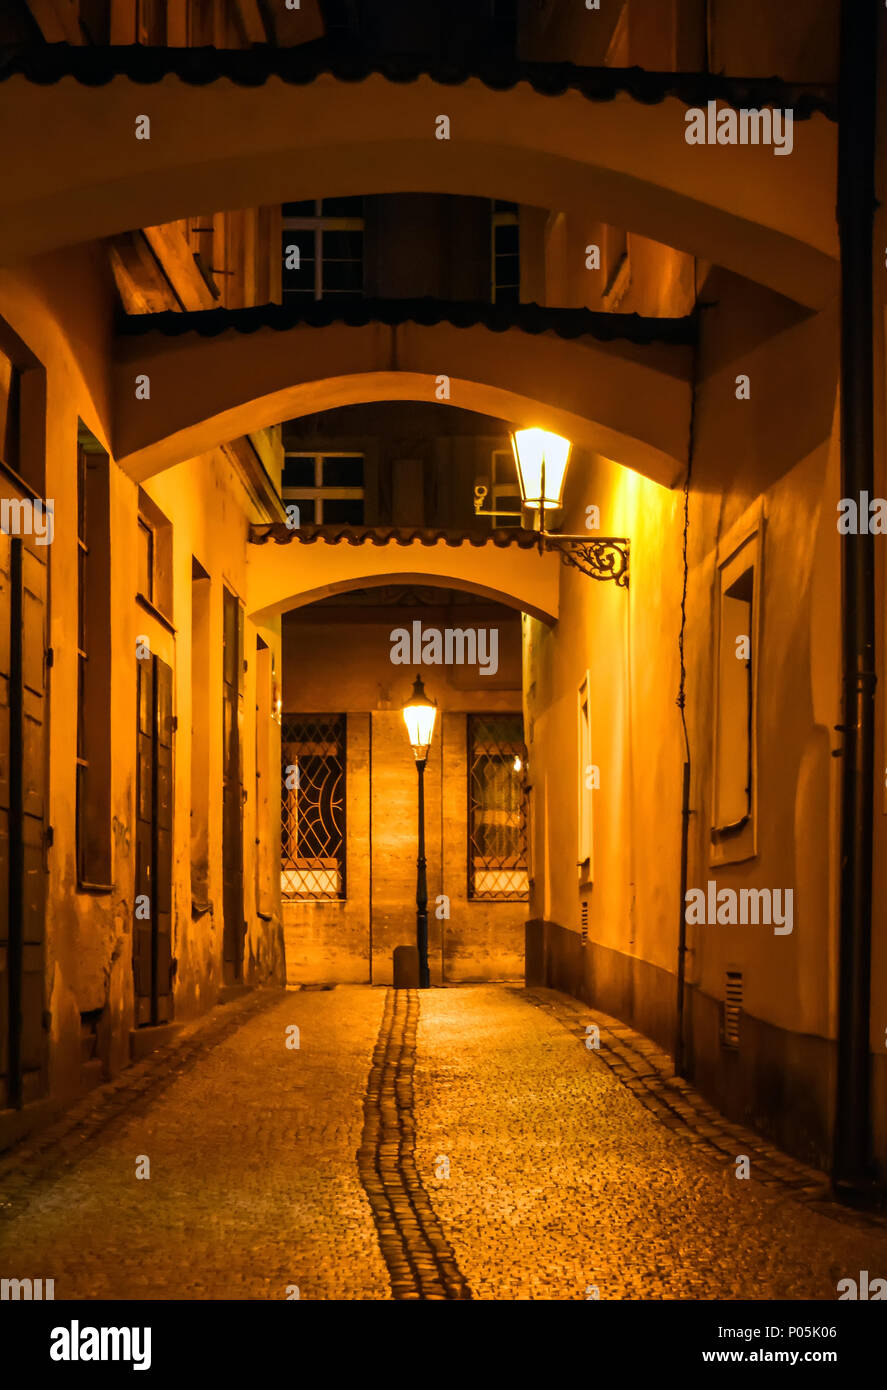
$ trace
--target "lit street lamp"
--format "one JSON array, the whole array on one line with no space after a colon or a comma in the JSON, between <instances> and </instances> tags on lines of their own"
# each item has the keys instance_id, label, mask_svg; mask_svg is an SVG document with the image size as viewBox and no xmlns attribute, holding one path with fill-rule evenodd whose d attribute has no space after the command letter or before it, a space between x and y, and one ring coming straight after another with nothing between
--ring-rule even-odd
<instances>
[{"instance_id":1,"label":"lit street lamp","mask_svg":"<svg viewBox=\"0 0 887 1390\"><path fill-rule=\"evenodd\" d=\"M545 514L561 510L565 479L571 451L571 441L549 431L536 427L513 431L512 442L522 506L535 514L533 533L538 538L539 550L553 550L560 553L563 562L572 565L588 576L601 580L613 579L620 587L629 587L629 540L619 537L594 537L590 535L567 535L546 530ZM482 484L474 488L475 514L481 516L519 518L523 526L523 511L517 513L482 509L489 489Z\"/></svg>"},{"instance_id":2,"label":"lit street lamp","mask_svg":"<svg viewBox=\"0 0 887 1390\"><path fill-rule=\"evenodd\" d=\"M416 902L417 910L417 943L419 966L419 988L428 988L430 984L428 957L428 929L424 810L424 773L436 719L437 707L426 695L421 677L417 673L411 697L402 710L416 762L418 777L418 841Z\"/></svg>"}]
</instances>

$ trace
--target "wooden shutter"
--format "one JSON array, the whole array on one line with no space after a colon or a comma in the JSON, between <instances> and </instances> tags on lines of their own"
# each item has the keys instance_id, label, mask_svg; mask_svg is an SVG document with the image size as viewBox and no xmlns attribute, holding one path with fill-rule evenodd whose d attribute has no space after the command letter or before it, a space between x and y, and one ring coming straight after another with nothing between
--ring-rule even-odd
<instances>
[{"instance_id":1,"label":"wooden shutter","mask_svg":"<svg viewBox=\"0 0 887 1390\"><path fill-rule=\"evenodd\" d=\"M10 638L11 614L11 543L8 535L0 531L0 1108L12 1104L9 1079L10 1003L11 981L9 967L10 927L9 878L11 797L10 774L10 699L11 695Z\"/></svg>"},{"instance_id":2,"label":"wooden shutter","mask_svg":"<svg viewBox=\"0 0 887 1390\"><path fill-rule=\"evenodd\" d=\"M161 1024L172 1018L172 817L173 795L173 674L171 668L159 658L154 656L155 748L154 860L155 871L153 919L154 925L154 979L156 1000L154 1021Z\"/></svg>"},{"instance_id":3,"label":"wooden shutter","mask_svg":"<svg viewBox=\"0 0 887 1390\"><path fill-rule=\"evenodd\" d=\"M44 1090L45 1053L44 1006L44 945L46 877L46 607L47 585L46 548L21 542L21 721L22 739L21 806L22 939L21 946L21 1059L23 1104L38 1097Z\"/></svg>"},{"instance_id":4,"label":"wooden shutter","mask_svg":"<svg viewBox=\"0 0 887 1390\"><path fill-rule=\"evenodd\" d=\"M137 659L137 765L136 814L136 900L147 898L153 916L153 819L154 803L153 770L154 690L153 658ZM152 971L152 919L136 916L134 907L133 930L133 964L136 1026L151 1023Z\"/></svg>"}]
</instances>

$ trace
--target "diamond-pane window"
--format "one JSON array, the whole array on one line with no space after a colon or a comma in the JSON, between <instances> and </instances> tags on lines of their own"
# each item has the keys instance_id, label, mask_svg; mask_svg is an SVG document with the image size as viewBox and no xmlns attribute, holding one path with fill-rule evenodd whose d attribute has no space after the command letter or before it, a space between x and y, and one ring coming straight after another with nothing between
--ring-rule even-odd
<instances>
[{"instance_id":1,"label":"diamond-pane window","mask_svg":"<svg viewBox=\"0 0 887 1390\"><path fill-rule=\"evenodd\" d=\"M281 892L285 898L300 900L339 900L345 898L345 738L346 724L344 715L301 715L283 714L282 719L282 870Z\"/></svg>"},{"instance_id":2,"label":"diamond-pane window","mask_svg":"<svg viewBox=\"0 0 887 1390\"><path fill-rule=\"evenodd\" d=\"M521 715L509 714L468 715L469 824L468 895L473 899L524 900L528 897L528 878L523 728Z\"/></svg>"}]
</instances>

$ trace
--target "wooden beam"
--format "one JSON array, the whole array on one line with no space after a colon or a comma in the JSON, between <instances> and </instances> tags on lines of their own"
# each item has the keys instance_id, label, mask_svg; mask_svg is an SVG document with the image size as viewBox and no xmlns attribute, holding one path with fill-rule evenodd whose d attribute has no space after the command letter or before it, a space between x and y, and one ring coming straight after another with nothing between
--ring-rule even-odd
<instances>
[{"instance_id":1,"label":"wooden beam","mask_svg":"<svg viewBox=\"0 0 887 1390\"><path fill-rule=\"evenodd\" d=\"M266 44L269 39L258 4L258 0L234 0L234 6L239 24L243 32L244 37L249 44Z\"/></svg>"},{"instance_id":2,"label":"wooden beam","mask_svg":"<svg viewBox=\"0 0 887 1390\"><path fill-rule=\"evenodd\" d=\"M196 310L217 307L219 302L210 289L195 262L191 248L178 223L143 228L143 233L185 310Z\"/></svg>"},{"instance_id":3,"label":"wooden beam","mask_svg":"<svg viewBox=\"0 0 887 1390\"><path fill-rule=\"evenodd\" d=\"M27 0L28 9L39 26L45 40L50 43L65 42L70 44L83 45L85 40L80 26L77 0Z\"/></svg>"},{"instance_id":4,"label":"wooden beam","mask_svg":"<svg viewBox=\"0 0 887 1390\"><path fill-rule=\"evenodd\" d=\"M142 233L135 231L110 238L107 244L110 264L125 313L133 314L179 311L181 306L161 267Z\"/></svg>"}]
</instances>

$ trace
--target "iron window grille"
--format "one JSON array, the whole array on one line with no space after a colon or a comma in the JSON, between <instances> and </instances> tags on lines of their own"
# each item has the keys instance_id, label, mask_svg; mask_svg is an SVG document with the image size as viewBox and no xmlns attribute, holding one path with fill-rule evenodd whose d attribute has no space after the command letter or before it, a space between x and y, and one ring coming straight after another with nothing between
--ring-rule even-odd
<instances>
[{"instance_id":1,"label":"iron window grille","mask_svg":"<svg viewBox=\"0 0 887 1390\"><path fill-rule=\"evenodd\" d=\"M345 816L346 719L344 715L283 715L281 720L282 750L282 859L281 890L284 898L303 901L342 900L346 895Z\"/></svg>"},{"instance_id":2,"label":"iron window grille","mask_svg":"<svg viewBox=\"0 0 887 1390\"><path fill-rule=\"evenodd\" d=\"M476 900L527 901L529 885L527 850L527 812L524 770L525 760L522 716L513 714L468 715L468 898Z\"/></svg>"}]
</instances>

